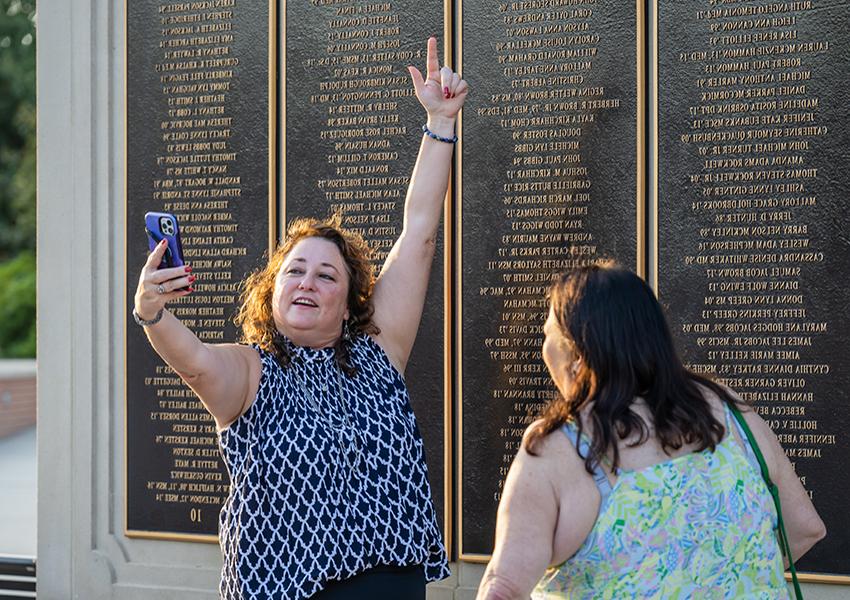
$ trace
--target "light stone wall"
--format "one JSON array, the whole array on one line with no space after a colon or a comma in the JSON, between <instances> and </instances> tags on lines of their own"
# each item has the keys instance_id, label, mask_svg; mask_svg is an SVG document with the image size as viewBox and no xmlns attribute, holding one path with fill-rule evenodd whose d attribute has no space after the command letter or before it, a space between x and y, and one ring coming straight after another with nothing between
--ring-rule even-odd
<instances>
[{"instance_id":1,"label":"light stone wall","mask_svg":"<svg viewBox=\"0 0 850 600\"><path fill-rule=\"evenodd\" d=\"M220 557L217 545L135 539L124 537L124 373L125 297L124 142L124 1L40 0L38 16L38 295L39 408L38 431L38 596L40 600L200 600L215 599ZM452 578L429 587L428 600L473 600L484 565L454 562ZM807 599L830 600L847 597L850 591L844 586L806 585Z\"/></svg>"}]
</instances>

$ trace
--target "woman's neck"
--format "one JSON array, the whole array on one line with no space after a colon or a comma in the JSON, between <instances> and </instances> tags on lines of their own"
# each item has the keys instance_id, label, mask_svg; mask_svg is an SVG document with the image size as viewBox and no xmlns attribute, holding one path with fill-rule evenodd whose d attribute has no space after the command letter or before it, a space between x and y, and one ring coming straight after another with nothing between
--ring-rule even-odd
<instances>
[{"instance_id":1,"label":"woman's neck","mask_svg":"<svg viewBox=\"0 0 850 600\"><path fill-rule=\"evenodd\" d=\"M280 333L294 345L314 349L321 349L335 346L339 340L339 336L327 335L322 336L320 333L310 330L304 331L287 331L279 329Z\"/></svg>"}]
</instances>

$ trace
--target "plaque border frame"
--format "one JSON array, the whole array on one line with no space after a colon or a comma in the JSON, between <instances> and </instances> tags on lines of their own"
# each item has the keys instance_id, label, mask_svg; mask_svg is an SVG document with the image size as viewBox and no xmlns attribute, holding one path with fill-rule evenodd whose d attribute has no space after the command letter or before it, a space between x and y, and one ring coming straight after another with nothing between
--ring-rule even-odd
<instances>
[{"instance_id":1,"label":"plaque border frame","mask_svg":"<svg viewBox=\"0 0 850 600\"><path fill-rule=\"evenodd\" d=\"M444 238L443 262L444 314L443 334L444 338L444 443L443 462L444 530L443 535L447 558L451 560L453 553L454 520L453 516L454 496L454 423L453 384L455 377L454 363L455 341L453 335L453 301L455 293L453 270L456 231L453 217L456 205L454 200L456 172L454 168L460 155L456 147L443 208ZM444 65L454 65L453 40L454 15L452 11L452 0L443 0L443 49ZM456 128L461 122L459 113ZM458 0L459 11L463 0Z\"/></svg>"},{"instance_id":2,"label":"plaque border frame","mask_svg":"<svg viewBox=\"0 0 850 600\"><path fill-rule=\"evenodd\" d=\"M646 139L647 127L646 93L647 89L646 41L647 37L646 6L644 0L635 0L635 51L636 87L635 127L636 137L635 192L636 272L642 278L646 279L647 205L646 150L649 146ZM455 372L457 376L457 483L457 518L458 560L473 563L488 563L493 554L467 553L463 549L463 357L458 352ZM457 302L455 347L462 349L462 283L462 220L462 186L459 185L455 230L456 234L457 266L455 286L459 293ZM458 2L458 21L460 25L457 32L458 57L462 76L463 42L463 5ZM458 180L463 181L462 159L463 137L460 136L456 153ZM458 131L462 131L463 113L458 119Z\"/></svg>"},{"instance_id":3,"label":"plaque border frame","mask_svg":"<svg viewBox=\"0 0 850 600\"><path fill-rule=\"evenodd\" d=\"M128 455L127 432L129 427L127 406L128 396L127 353L127 308L129 299L126 287L126 279L129 269L128 261L129 252L126 234L127 230L128 180L127 161L128 133L127 129L128 117L128 95L127 91L128 71L128 52L129 48L128 29L129 14L128 5L131 0L124 0L124 63L123 67L124 123L123 159L124 169L124 254L125 278L123 282L125 286L124 307L124 365L123 494L123 533L126 538L187 542L219 543L219 534L195 534L161 531L128 529L128 478L129 474L127 464ZM268 151L267 175L268 179L268 250L270 254L274 250L277 215L277 182L275 178L277 170L278 157L276 153L278 124L277 105L278 48L277 23L278 0L267 0L269 9L268 20Z\"/></svg>"},{"instance_id":4,"label":"plaque border frame","mask_svg":"<svg viewBox=\"0 0 850 600\"><path fill-rule=\"evenodd\" d=\"M660 87L658 74L659 38L658 18L659 12L659 0L653 0L654 9L653 16L653 23L652 46L651 50L653 64L652 77L652 94L650 110L653 116L654 129L652 142L654 158L651 176L652 180L652 195L654 216L651 233L655 250L651 267L653 276L653 283L652 287L656 297L660 299L659 262L659 200L660 196L658 187L659 175L659 109ZM825 573L797 572L798 582L805 583L814 583L850 586L850 575L841 575ZM792 580L790 573L786 571L785 575L786 583Z\"/></svg>"},{"instance_id":5,"label":"plaque border frame","mask_svg":"<svg viewBox=\"0 0 850 600\"><path fill-rule=\"evenodd\" d=\"M443 508L443 539L449 560L452 555L454 469L453 471L453 408L452 383L454 379L452 301L454 291L452 269L454 231L452 218L454 207L452 200L454 178L450 176L446 196L443 203L444 220L443 280L444 297L443 302L443 366L444 370L443 385ZM281 91L278 106L279 112L280 134L277 143L280 158L278 172L281 191L278 227L278 235L283 238L286 231L286 130L286 11L288 0L280 0L281 27L279 37L280 58L279 63L280 78L277 85ZM442 52L444 59L443 64L453 65L452 40L453 17L452 0L442 0L443 36ZM277 0L268 0L274 4Z\"/></svg>"}]
</instances>

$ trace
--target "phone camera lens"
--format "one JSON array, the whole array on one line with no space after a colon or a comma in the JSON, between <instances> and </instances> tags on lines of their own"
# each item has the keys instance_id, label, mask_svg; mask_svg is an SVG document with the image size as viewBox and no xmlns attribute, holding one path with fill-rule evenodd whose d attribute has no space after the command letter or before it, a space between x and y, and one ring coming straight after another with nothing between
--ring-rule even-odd
<instances>
[{"instance_id":1,"label":"phone camera lens","mask_svg":"<svg viewBox=\"0 0 850 600\"><path fill-rule=\"evenodd\" d=\"M162 231L165 235L174 235L175 231L174 229L174 225L171 219L166 218L162 218L160 222L160 226Z\"/></svg>"}]
</instances>

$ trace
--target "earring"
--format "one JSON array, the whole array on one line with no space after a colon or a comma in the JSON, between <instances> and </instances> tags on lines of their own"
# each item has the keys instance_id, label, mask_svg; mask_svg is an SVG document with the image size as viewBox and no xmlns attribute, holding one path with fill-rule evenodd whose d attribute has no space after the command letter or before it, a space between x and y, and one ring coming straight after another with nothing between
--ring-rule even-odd
<instances>
[{"instance_id":1,"label":"earring","mask_svg":"<svg viewBox=\"0 0 850 600\"><path fill-rule=\"evenodd\" d=\"M347 342L351 340L350 324L348 319L345 319L343 323L343 328L342 337L343 341Z\"/></svg>"}]
</instances>

